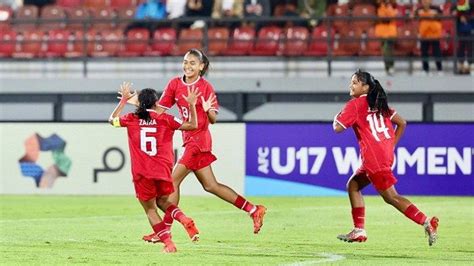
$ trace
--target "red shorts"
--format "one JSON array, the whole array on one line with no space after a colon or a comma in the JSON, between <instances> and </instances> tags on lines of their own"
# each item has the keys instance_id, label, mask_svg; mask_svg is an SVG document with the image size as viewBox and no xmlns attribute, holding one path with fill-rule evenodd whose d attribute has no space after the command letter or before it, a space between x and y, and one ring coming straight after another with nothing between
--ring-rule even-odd
<instances>
[{"instance_id":1,"label":"red shorts","mask_svg":"<svg viewBox=\"0 0 474 266\"><path fill-rule=\"evenodd\" d=\"M391 187L392 186L397 183L398 180L396 179L391 170L375 172L376 173L368 173L365 169L361 168L359 168L354 175L355 176L361 175L365 175L373 185L378 191L384 191Z\"/></svg>"},{"instance_id":2,"label":"red shorts","mask_svg":"<svg viewBox=\"0 0 474 266\"><path fill-rule=\"evenodd\" d=\"M145 201L167 195L169 195L174 192L174 188L172 182L162 180L146 178L142 178L133 181L137 198L141 201Z\"/></svg>"},{"instance_id":3,"label":"red shorts","mask_svg":"<svg viewBox=\"0 0 474 266\"><path fill-rule=\"evenodd\" d=\"M201 151L198 146L192 145L190 146L186 146L184 152L184 153L180 159L179 159L178 163L183 164L187 168L194 171L198 170L210 165L213 162L218 159L209 151L207 152L201 152Z\"/></svg>"}]
</instances>

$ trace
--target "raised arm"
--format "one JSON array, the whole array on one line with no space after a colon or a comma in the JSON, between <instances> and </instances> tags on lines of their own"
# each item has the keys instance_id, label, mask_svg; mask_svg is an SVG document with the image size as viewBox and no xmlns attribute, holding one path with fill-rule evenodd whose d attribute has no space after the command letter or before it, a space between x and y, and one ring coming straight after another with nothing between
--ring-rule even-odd
<instances>
[{"instance_id":1,"label":"raised arm","mask_svg":"<svg viewBox=\"0 0 474 266\"><path fill-rule=\"evenodd\" d=\"M202 104L203 108L207 115L210 123L212 124L216 123L217 119L217 113L216 111L211 109L216 103L216 96L215 94L211 94L209 98L207 100L202 97L201 96Z\"/></svg>"},{"instance_id":2,"label":"raised arm","mask_svg":"<svg viewBox=\"0 0 474 266\"><path fill-rule=\"evenodd\" d=\"M395 137L395 147L403 134L407 124L406 120L401 117L397 112L391 119L392 123L396 125L397 126L395 132L394 131Z\"/></svg>"},{"instance_id":3,"label":"raised arm","mask_svg":"<svg viewBox=\"0 0 474 266\"><path fill-rule=\"evenodd\" d=\"M108 122L112 125L115 118L118 118L123 110L128 100L135 95L130 92L131 84L130 82L123 82L120 87L120 90L117 92L121 95L118 97L120 101L111 114L108 120Z\"/></svg>"},{"instance_id":4,"label":"raised arm","mask_svg":"<svg viewBox=\"0 0 474 266\"><path fill-rule=\"evenodd\" d=\"M193 130L198 128L198 124L196 108L196 103L198 98L201 94L196 87L188 87L188 94L186 95L182 95L183 98L188 102L189 106L190 114L189 121L184 121L182 125L179 129L182 130ZM163 110L165 109L160 107L158 107Z\"/></svg>"}]
</instances>

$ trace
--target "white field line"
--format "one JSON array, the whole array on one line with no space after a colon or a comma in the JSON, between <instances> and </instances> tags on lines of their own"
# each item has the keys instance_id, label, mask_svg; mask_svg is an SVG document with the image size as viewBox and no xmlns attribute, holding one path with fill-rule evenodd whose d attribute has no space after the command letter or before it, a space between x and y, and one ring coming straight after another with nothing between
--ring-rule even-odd
<instances>
[{"instance_id":1,"label":"white field line","mask_svg":"<svg viewBox=\"0 0 474 266\"><path fill-rule=\"evenodd\" d=\"M322 257L322 258L315 260L309 260L291 263L289 264L284 264L280 266L301 266L314 265L324 263L328 263L343 260L347 258L341 255L329 253L319 253L318 256Z\"/></svg>"}]
</instances>

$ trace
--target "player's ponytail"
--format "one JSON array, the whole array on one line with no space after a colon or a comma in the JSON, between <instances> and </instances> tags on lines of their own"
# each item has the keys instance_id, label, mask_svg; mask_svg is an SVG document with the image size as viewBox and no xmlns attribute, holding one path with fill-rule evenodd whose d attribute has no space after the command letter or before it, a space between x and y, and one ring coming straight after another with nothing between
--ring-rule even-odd
<instances>
[{"instance_id":1,"label":"player's ponytail","mask_svg":"<svg viewBox=\"0 0 474 266\"><path fill-rule=\"evenodd\" d=\"M135 113L139 118L144 120L149 122L151 118L149 113L146 109L152 109L158 99L158 98L157 94L155 90L150 88L146 88L146 89L141 90L138 96L139 105L135 111Z\"/></svg>"},{"instance_id":2,"label":"player's ponytail","mask_svg":"<svg viewBox=\"0 0 474 266\"><path fill-rule=\"evenodd\" d=\"M384 116L390 116L390 110L388 106L388 101L386 93L378 80L373 77L370 73L363 71L359 69L354 74L358 80L365 84L369 86L367 97L367 101L370 109L376 111Z\"/></svg>"},{"instance_id":3,"label":"player's ponytail","mask_svg":"<svg viewBox=\"0 0 474 266\"><path fill-rule=\"evenodd\" d=\"M204 66L202 70L200 72L200 76L204 76L207 72L209 68L210 62L206 54L200 50L198 49L192 48L194 49L190 49L187 53L196 56L198 59L199 57L200 62L204 64Z\"/></svg>"}]
</instances>

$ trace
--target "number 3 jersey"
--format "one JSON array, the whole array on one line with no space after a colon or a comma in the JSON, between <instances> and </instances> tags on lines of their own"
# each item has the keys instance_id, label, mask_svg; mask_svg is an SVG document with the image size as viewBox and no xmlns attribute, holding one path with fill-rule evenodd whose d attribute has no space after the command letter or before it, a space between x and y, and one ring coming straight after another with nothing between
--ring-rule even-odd
<instances>
[{"instance_id":1,"label":"number 3 jersey","mask_svg":"<svg viewBox=\"0 0 474 266\"><path fill-rule=\"evenodd\" d=\"M165 113L159 114L152 110L148 110L151 118L149 122L139 118L133 112L114 119L113 124L116 127L126 127L127 129L133 179L136 180L143 178L157 179L172 182L171 173L174 161L173 142L173 135L175 130L179 128L182 124L181 120L171 115Z\"/></svg>"},{"instance_id":2,"label":"number 3 jersey","mask_svg":"<svg viewBox=\"0 0 474 266\"><path fill-rule=\"evenodd\" d=\"M390 170L393 162L394 154L394 129L391 120L396 113L394 109L390 109L390 117L385 117L369 109L366 94L353 99L346 103L342 111L335 117L335 121L346 129L352 126L359 143L362 161L362 167L366 169L369 173L373 173Z\"/></svg>"},{"instance_id":3,"label":"number 3 jersey","mask_svg":"<svg viewBox=\"0 0 474 266\"><path fill-rule=\"evenodd\" d=\"M177 77L169 81L169 82L160 98L158 105L163 108L168 109L172 107L175 103L177 105L182 119L188 122L189 118L189 104L183 97L183 95L187 95L188 87L192 88L193 87L197 89L201 94L196 103L196 108L198 124L198 128L195 130L182 132L183 136L183 146L190 145L195 145L199 148L201 152L207 152L212 150L212 139L209 130L209 125L210 123L207 114L204 110L202 104L202 97L206 100L216 94L211 84L202 77L198 78L195 82L188 84L183 81L182 77ZM209 109L218 112L218 103L216 98L215 104Z\"/></svg>"}]
</instances>

